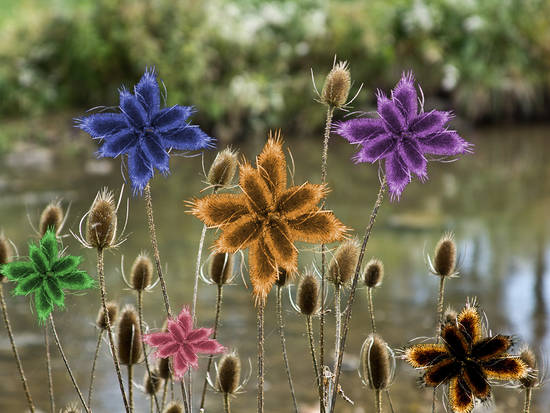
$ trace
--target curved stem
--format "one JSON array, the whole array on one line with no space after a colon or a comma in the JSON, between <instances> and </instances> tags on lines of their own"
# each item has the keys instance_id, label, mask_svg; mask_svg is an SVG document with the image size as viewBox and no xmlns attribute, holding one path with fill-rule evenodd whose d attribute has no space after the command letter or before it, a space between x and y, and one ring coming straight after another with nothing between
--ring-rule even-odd
<instances>
[{"instance_id":1,"label":"curved stem","mask_svg":"<svg viewBox=\"0 0 550 413\"><path fill-rule=\"evenodd\" d=\"M373 294L372 290L374 290L370 287L367 287L368 302L368 306L371 320L371 324L372 332L374 335L376 332L375 316L373 300Z\"/></svg>"},{"instance_id":2,"label":"curved stem","mask_svg":"<svg viewBox=\"0 0 550 413\"><path fill-rule=\"evenodd\" d=\"M55 400L53 388L53 382L51 364L51 357L49 341L48 328L46 323L43 329L44 339L46 358L46 366L48 381L48 389L50 404L50 409L51 413L55 413Z\"/></svg>"},{"instance_id":3,"label":"curved stem","mask_svg":"<svg viewBox=\"0 0 550 413\"><path fill-rule=\"evenodd\" d=\"M312 321L311 316L306 316L306 325L307 333L309 340L309 344L310 352L312 359L313 367L319 394L320 410L322 413L325 411L324 407L323 392L321 379L317 362L315 348L314 337L313 332Z\"/></svg>"},{"instance_id":4,"label":"curved stem","mask_svg":"<svg viewBox=\"0 0 550 413\"><path fill-rule=\"evenodd\" d=\"M365 231L365 234L363 239L359 257L354 276L347 304L347 309L345 313L345 318L343 326L343 333L340 343L339 356L336 364L334 376L334 387L333 385L330 407L330 413L334 412L338 392L338 388L344 351L351 318L354 300L362 263L370 236L386 189L386 177L383 176L375 204L371 213L370 219Z\"/></svg>"},{"instance_id":5,"label":"curved stem","mask_svg":"<svg viewBox=\"0 0 550 413\"><path fill-rule=\"evenodd\" d=\"M56 344L61 355L65 365L74 387L78 395L84 409L87 413L91 413L91 412L86 403L74 376L64 352L57 333L53 317L51 313L49 318L51 327L54 337Z\"/></svg>"},{"instance_id":6,"label":"curved stem","mask_svg":"<svg viewBox=\"0 0 550 413\"><path fill-rule=\"evenodd\" d=\"M265 304L264 300L260 300L258 304L257 310L258 348L258 382L257 405L257 413L263 413L264 409L264 308Z\"/></svg>"},{"instance_id":7,"label":"curved stem","mask_svg":"<svg viewBox=\"0 0 550 413\"><path fill-rule=\"evenodd\" d=\"M87 402L90 409L92 408L92 399L94 387L95 376L96 364L98 357L99 352L101 345L104 330L102 329L101 328L98 335L98 339L96 345L93 362L91 372L90 383Z\"/></svg>"},{"instance_id":8,"label":"curved stem","mask_svg":"<svg viewBox=\"0 0 550 413\"><path fill-rule=\"evenodd\" d=\"M217 285L217 292L216 309L214 326L212 338L216 339L217 335L217 331L221 314L221 308L223 296L223 285ZM201 400L199 411L201 411L204 407L206 395L207 386L208 382L208 375L210 371L213 359L211 354L208 359L207 369L202 391Z\"/></svg>"},{"instance_id":9,"label":"curved stem","mask_svg":"<svg viewBox=\"0 0 550 413\"><path fill-rule=\"evenodd\" d=\"M124 388L124 386L118 358L115 346L110 317L106 304L106 292L104 274L104 269L103 250L98 248L97 253L97 268L100 287L102 305L106 323L110 348L121 393L126 412L130 413L130 409Z\"/></svg>"},{"instance_id":10,"label":"curved stem","mask_svg":"<svg viewBox=\"0 0 550 413\"><path fill-rule=\"evenodd\" d=\"M28 406L31 413L35 413L35 407L31 395L30 391L23 368L21 360L18 352L8 315L6 303L4 298L2 282L0 280L0 302L4 321L10 342L12 351L18 370L23 387Z\"/></svg>"},{"instance_id":11,"label":"curved stem","mask_svg":"<svg viewBox=\"0 0 550 413\"><path fill-rule=\"evenodd\" d=\"M284 332L284 323L282 307L282 287L278 285L277 288L277 310L279 329L280 337L285 368L286 373L288 380L294 408L295 413L298 413L297 403L292 377L290 370L287 352L286 346L286 342Z\"/></svg>"},{"instance_id":12,"label":"curved stem","mask_svg":"<svg viewBox=\"0 0 550 413\"><path fill-rule=\"evenodd\" d=\"M228 393L224 393L223 395L224 413L230 413L231 411L230 406L229 395Z\"/></svg>"},{"instance_id":13,"label":"curved stem","mask_svg":"<svg viewBox=\"0 0 550 413\"><path fill-rule=\"evenodd\" d=\"M529 413L530 411L531 397L532 393L532 389L531 388L527 388L525 389L525 393L524 406L523 413Z\"/></svg>"},{"instance_id":14,"label":"curved stem","mask_svg":"<svg viewBox=\"0 0 550 413\"><path fill-rule=\"evenodd\" d=\"M375 391L375 411L378 413L382 413L382 404L381 391L377 389Z\"/></svg>"}]
</instances>

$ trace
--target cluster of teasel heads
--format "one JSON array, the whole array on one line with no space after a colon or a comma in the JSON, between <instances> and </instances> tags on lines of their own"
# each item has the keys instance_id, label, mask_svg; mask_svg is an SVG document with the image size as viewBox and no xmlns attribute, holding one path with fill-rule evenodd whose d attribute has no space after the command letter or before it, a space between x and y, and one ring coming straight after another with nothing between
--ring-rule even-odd
<instances>
[{"instance_id":1,"label":"cluster of teasel heads","mask_svg":"<svg viewBox=\"0 0 550 413\"><path fill-rule=\"evenodd\" d=\"M18 254L4 236L0 236L0 280L17 282L14 295L34 295L38 319L44 322L48 319L84 411L91 413L96 361L106 334L126 413L134 412L134 387L149 397L151 413L194 412L191 368L198 369L198 354L208 355L199 411L204 411L207 387L222 395L224 412L231 411L231 399L244 390L250 376L242 380L241 361L235 351L229 352L216 341L221 316L223 291L234 280L235 254L248 250L248 271L258 317L258 413L263 412L264 350L264 305L273 287L277 293L277 314L284 361L295 413L298 407L285 343L282 290L297 280L295 300L289 292L291 305L304 317L321 413L334 412L338 396L353 404L338 381L357 287L364 285L372 330L361 347L359 375L364 385L374 391L375 412L383 412L383 393L387 394L391 409L390 387L395 378L397 353L411 366L422 371L421 384L438 389L445 386L449 408L456 413L469 413L477 403L490 400L493 381L513 382L525 392L524 413L529 411L531 391L541 385L535 354L526 347L514 356L512 337L489 334L479 307L469 301L461 312L443 311L445 282L456 274L456 245L451 236L442 237L429 264L430 271L440 279L435 342L416 344L394 351L377 331L373 295L384 279L384 264L376 258L363 264L366 248L386 187L393 199L398 199L414 174L426 181L427 155L452 156L470 152L470 145L446 126L451 113L433 110L425 113L411 73L404 74L390 96L377 92L378 118L358 118L332 125L335 110L346 110L354 99L347 101L352 84L348 64L336 61L317 98L328 109L321 166L322 184L288 182L286 157L280 132L271 133L254 165L244 159L238 163L237 152L228 148L218 153L205 177L211 194L188 202L189 212L205 224L199 246L196 275L217 288L214 328L194 328L196 289L192 308L184 307L178 315L172 313L156 238L150 183L155 170L167 175L170 150L200 150L210 148L215 141L187 120L194 109L178 105L162 108L156 72L148 69L132 92L123 88L120 92L120 113L96 113L77 120L77 126L102 143L98 156L124 158L134 193L144 195L154 259L143 253L134 260L128 279L122 270L124 284L136 294L136 305L127 304L120 311L117 302L109 301L104 278L103 251L120 247L127 238L124 225L119 225L118 214L123 192L116 203L113 193L106 189L99 192L73 235L83 246L97 251L98 282L79 268L80 257L68 256L60 245L66 216L59 202L48 205L41 214L37 231L41 242L29 245L29 261L11 259ZM360 147L355 162L383 163L384 170L378 195L362 241L348 236L350 230L325 206L328 192L327 179L328 140L333 131ZM98 337L86 401L70 369L54 327L52 309L64 306L65 290L80 290L99 286L101 303L96 322ZM148 327L143 314L144 293L151 291L160 282L166 313L164 325L158 332ZM334 366L325 361L324 321L330 285L333 289L335 326ZM297 241L321 246L321 263L299 272ZM2 296L2 310L31 412L35 411L18 353ZM207 261L201 258L205 232L212 227L220 234ZM142 385L134 383L134 366L145 365ZM315 338L313 320L320 319L319 340ZM181 402L174 392L174 380L181 384ZM127 369L127 384L123 383L121 365ZM77 405L63 409L66 413L80 411ZM325 246L339 240L335 249ZM212 356L223 353L218 363ZM342 312L342 297L348 297ZM232 184L238 171L238 185ZM214 364L215 376L209 376Z\"/></svg>"}]
</instances>

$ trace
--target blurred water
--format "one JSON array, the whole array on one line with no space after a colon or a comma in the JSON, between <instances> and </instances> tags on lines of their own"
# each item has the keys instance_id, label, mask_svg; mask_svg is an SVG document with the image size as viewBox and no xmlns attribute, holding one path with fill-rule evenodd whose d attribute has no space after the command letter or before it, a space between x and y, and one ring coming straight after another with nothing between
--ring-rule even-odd
<instances>
[{"instance_id":1,"label":"blurred water","mask_svg":"<svg viewBox=\"0 0 550 413\"><path fill-rule=\"evenodd\" d=\"M487 314L492 331L516 335L547 357L550 346L548 317L550 292L546 262L550 259L548 217L550 202L550 126L536 126L479 130L467 134L475 144L475 154L452 164L430 164L430 180L424 184L415 181L407 187L400 203L384 202L366 255L383 259L388 277L375 295L376 313L379 331L394 349L404 346L412 338L433 335L438 280L427 273L424 259L444 231L454 230L460 249L460 277L448 283L446 302L458 309L468 297L476 297ZM78 231L78 222L100 187L120 188L121 180L118 161L94 162L91 149L82 155L43 157L20 168L21 162L3 159L0 171L0 226L25 255L27 241L33 234L26 215L36 224L40 211L50 199L60 198L72 207L65 231ZM191 302L195 257L202 223L187 214L182 201L197 196L203 187L201 158L176 158L171 160L172 174L168 180L158 176L153 182L153 196L161 254L167 269L167 282L173 308ZM377 192L377 167L353 165L349 160L354 148L335 137L329 152L329 182L332 190L327 203L341 220L361 235ZM80 385L86 391L97 331L92 327L100 301L97 290L82 296L67 297L67 310L54 313L61 336ZM35 401L46 412L48 408L42 329L36 323L28 299L7 297L11 320ZM225 346L237 349L246 366L249 357L255 365L256 334L253 301L238 277L234 285L224 290L223 319L218 338ZM109 296L123 304L136 302L132 293L122 287L120 265L121 255L125 256L127 269L138 252L150 249L142 199L130 197L129 238L120 248L106 254L106 272ZM355 370L359 349L369 331L365 292L359 289L348 348L348 368L343 377L344 392L356 402L353 408L340 400L338 412L370 412L373 394L363 388ZM316 397L303 320L287 305L285 310L289 356L302 412L313 412ZM274 297L270 295L266 312L266 412L291 412L291 403L283 370L274 310ZM396 412L428 412L432 393L416 385L417 373L400 362L391 394ZM0 330L0 412L20 412L25 405L4 328ZM121 411L121 401L107 346L103 345L98 367L94 412ZM296 164L295 182L319 181L320 139L295 139L290 143ZM76 398L58 354L53 350L54 384L58 409ZM145 297L145 316L150 328L159 327L164 319L161 295L159 287ZM212 325L214 315L215 287L200 284L199 324ZM523 395L517 390L495 389L495 412L520 411ZM232 401L235 412L255 412L255 370L245 392ZM72 254L84 254L86 269L94 274L95 258L92 251L82 249L70 235L63 239ZM544 412L550 401L550 392L544 389L535 393L533 412ZM321 261L304 244L300 267ZM207 407L210 412L222 411L220 395L209 393ZM246 155L253 156L262 148L261 138L246 145ZM137 412L149 412L149 403L136 391ZM207 235L208 247L216 237L214 230ZM141 384L143 366L139 366L136 381ZM208 153L204 162L208 165L215 154ZM329 331L333 331L332 319L329 315Z\"/></svg>"}]
</instances>

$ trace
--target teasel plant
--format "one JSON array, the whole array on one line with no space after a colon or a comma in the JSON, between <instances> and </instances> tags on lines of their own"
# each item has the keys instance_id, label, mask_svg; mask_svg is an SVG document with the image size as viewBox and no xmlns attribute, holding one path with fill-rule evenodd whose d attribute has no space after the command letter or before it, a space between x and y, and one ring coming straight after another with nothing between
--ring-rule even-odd
<instances>
[{"instance_id":1,"label":"teasel plant","mask_svg":"<svg viewBox=\"0 0 550 413\"><path fill-rule=\"evenodd\" d=\"M184 413L184 407L181 402L177 401L171 401L166 407L163 411L163 413Z\"/></svg>"},{"instance_id":2,"label":"teasel plant","mask_svg":"<svg viewBox=\"0 0 550 413\"><path fill-rule=\"evenodd\" d=\"M223 295L223 288L232 282L234 277L233 270L234 261L233 254L225 253L213 253L206 261L209 265L209 279L205 276L203 266L201 266L201 277L205 283L216 286L217 290L216 299L215 317L212 338L216 339L221 318L221 314ZM208 382L208 377L212 365L213 357L211 354L208 359L205 378L202 390L199 411L203 411L206 398L206 393Z\"/></svg>"},{"instance_id":3,"label":"teasel plant","mask_svg":"<svg viewBox=\"0 0 550 413\"><path fill-rule=\"evenodd\" d=\"M95 249L97 254L97 268L100 290L100 295L103 311L106 316L107 335L121 394L126 412L130 413L130 408L124 387L119 361L115 345L113 330L113 325L109 317L109 313L107 307L107 293L105 280L104 257L104 251L111 249L116 248L126 241L127 237L125 231L128 220L129 206L129 200L127 200L125 221L119 236L118 231L118 219L117 215L121 204L124 187L121 189L118 201L115 205L113 193L106 187L98 192L90 208L83 216L80 221L78 234L71 231L72 235L83 247L91 249ZM84 222L86 227L83 229Z\"/></svg>"},{"instance_id":4,"label":"teasel plant","mask_svg":"<svg viewBox=\"0 0 550 413\"><path fill-rule=\"evenodd\" d=\"M150 403L150 413L153 413L155 409L155 404L156 396L162 386L163 379L160 376L158 370L154 370L152 371L146 371L143 379L143 383L140 388L143 392L149 399Z\"/></svg>"},{"instance_id":5,"label":"teasel plant","mask_svg":"<svg viewBox=\"0 0 550 413\"><path fill-rule=\"evenodd\" d=\"M365 270L363 276L363 282L367 289L367 295L368 307L371 321L371 325L372 333L375 334L376 332L376 328L375 309L373 299L373 290L381 285L384 277L384 266L381 260L375 259L371 259L366 265Z\"/></svg>"},{"instance_id":6,"label":"teasel plant","mask_svg":"<svg viewBox=\"0 0 550 413\"><path fill-rule=\"evenodd\" d=\"M92 409L92 403L94 388L96 365L104 335L108 328L107 320L110 320L112 326L116 323L118 312L118 304L115 302L107 302L106 305L108 316L105 313L103 306L99 308L95 324L95 326L98 330L98 337L95 349L90 376L90 381L87 401L89 409Z\"/></svg>"},{"instance_id":7,"label":"teasel plant","mask_svg":"<svg viewBox=\"0 0 550 413\"><path fill-rule=\"evenodd\" d=\"M528 370L527 375L519 380L519 387L524 393L523 413L530 413L532 394L533 391L543 386L545 379L538 366L537 357L533 351L527 346L523 346L519 353L519 357L523 363L527 366Z\"/></svg>"},{"instance_id":8,"label":"teasel plant","mask_svg":"<svg viewBox=\"0 0 550 413\"><path fill-rule=\"evenodd\" d=\"M396 360L394 352L388 344L377 333L371 333L363 343L360 354L360 366L359 373L362 383L374 391L375 395L375 413L382 413L382 392L386 392L392 413L391 399L389 393L389 388L395 378Z\"/></svg>"},{"instance_id":9,"label":"teasel plant","mask_svg":"<svg viewBox=\"0 0 550 413\"><path fill-rule=\"evenodd\" d=\"M18 371L24 392L28 408L31 413L36 411L22 363L15 340L8 313L8 311L4 296L4 286L6 281L6 278L2 272L2 266L11 262L13 257L17 255L17 250L10 240L8 240L2 231L0 234L0 303L4 322L10 342L12 353L17 366Z\"/></svg>"},{"instance_id":10,"label":"teasel plant","mask_svg":"<svg viewBox=\"0 0 550 413\"><path fill-rule=\"evenodd\" d=\"M249 361L249 374L241 381L241 361L236 351L225 354L215 365L216 377L214 383L209 374L207 376L209 384L215 392L222 394L223 400L224 413L231 413L230 399L238 394L243 392L251 377L252 373L252 368L250 358Z\"/></svg>"}]
</instances>

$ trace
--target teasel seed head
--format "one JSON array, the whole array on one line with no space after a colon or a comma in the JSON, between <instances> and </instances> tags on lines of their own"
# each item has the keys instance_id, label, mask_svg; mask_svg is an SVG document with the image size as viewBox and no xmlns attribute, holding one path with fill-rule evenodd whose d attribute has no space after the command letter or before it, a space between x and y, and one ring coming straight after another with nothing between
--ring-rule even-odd
<instances>
[{"instance_id":1,"label":"teasel seed head","mask_svg":"<svg viewBox=\"0 0 550 413\"><path fill-rule=\"evenodd\" d=\"M151 376L149 376L148 372L145 372L143 384L144 390L146 394L152 396L158 392L160 388L162 383L162 379L159 375L159 371L153 370L151 372Z\"/></svg>"},{"instance_id":2,"label":"teasel seed head","mask_svg":"<svg viewBox=\"0 0 550 413\"><path fill-rule=\"evenodd\" d=\"M351 281L353 279L358 261L360 250L358 242L354 239L348 239L341 243L337 249L329 265L328 272L328 279L335 285L348 285Z\"/></svg>"},{"instance_id":3,"label":"teasel seed head","mask_svg":"<svg viewBox=\"0 0 550 413\"><path fill-rule=\"evenodd\" d=\"M239 386L241 371L241 363L239 357L234 352L223 356L218 365L218 372L216 384L216 389L220 392L230 394L234 394L237 390Z\"/></svg>"},{"instance_id":4,"label":"teasel seed head","mask_svg":"<svg viewBox=\"0 0 550 413\"><path fill-rule=\"evenodd\" d=\"M378 287L382 283L384 276L384 267L382 261L375 259L371 259L367 264L365 269L364 276L364 282L367 287L371 288Z\"/></svg>"},{"instance_id":5,"label":"teasel seed head","mask_svg":"<svg viewBox=\"0 0 550 413\"><path fill-rule=\"evenodd\" d=\"M290 281L292 277L289 274L286 270L280 267L279 266L278 273L278 277L276 281L276 285L282 288L286 286Z\"/></svg>"},{"instance_id":6,"label":"teasel seed head","mask_svg":"<svg viewBox=\"0 0 550 413\"><path fill-rule=\"evenodd\" d=\"M97 249L107 249L115 242L117 223L116 207L113 194L106 188L97 194L87 217L86 230L86 241L93 247Z\"/></svg>"},{"instance_id":7,"label":"teasel seed head","mask_svg":"<svg viewBox=\"0 0 550 413\"><path fill-rule=\"evenodd\" d=\"M61 410L61 413L81 413L82 411L75 403L71 403Z\"/></svg>"},{"instance_id":8,"label":"teasel seed head","mask_svg":"<svg viewBox=\"0 0 550 413\"><path fill-rule=\"evenodd\" d=\"M297 299L297 305L303 315L310 316L314 315L318 308L319 304L319 283L314 274L309 273L302 276L298 286Z\"/></svg>"},{"instance_id":9,"label":"teasel seed head","mask_svg":"<svg viewBox=\"0 0 550 413\"><path fill-rule=\"evenodd\" d=\"M445 234L439 241L435 249L433 264L433 269L437 275L444 277L450 276L454 274L456 263L457 250L455 242L451 234Z\"/></svg>"},{"instance_id":10,"label":"teasel seed head","mask_svg":"<svg viewBox=\"0 0 550 413\"><path fill-rule=\"evenodd\" d=\"M142 355L142 341L140 333L137 313L134 307L128 304L123 310L118 325L118 352L120 363L123 365L132 365L140 362Z\"/></svg>"},{"instance_id":11,"label":"teasel seed head","mask_svg":"<svg viewBox=\"0 0 550 413\"><path fill-rule=\"evenodd\" d=\"M64 213L61 207L59 202L52 202L44 208L41 214L39 222L39 233L42 238L46 232L51 227L57 235L61 229L64 219Z\"/></svg>"},{"instance_id":12,"label":"teasel seed head","mask_svg":"<svg viewBox=\"0 0 550 413\"><path fill-rule=\"evenodd\" d=\"M456 311L450 307L448 307L445 311L443 317L443 323L449 323L456 324L458 315Z\"/></svg>"},{"instance_id":13,"label":"teasel seed head","mask_svg":"<svg viewBox=\"0 0 550 413\"><path fill-rule=\"evenodd\" d=\"M366 383L371 389L380 390L386 390L391 384L395 370L395 356L385 341L377 334L370 334L365 341L362 347L360 360L362 376Z\"/></svg>"},{"instance_id":14,"label":"teasel seed head","mask_svg":"<svg viewBox=\"0 0 550 413\"><path fill-rule=\"evenodd\" d=\"M343 107L346 103L349 94L351 83L351 76L347 62L343 62L341 61L334 65L332 69L327 76L322 90L321 97L322 103L337 108Z\"/></svg>"},{"instance_id":15,"label":"teasel seed head","mask_svg":"<svg viewBox=\"0 0 550 413\"><path fill-rule=\"evenodd\" d=\"M531 388L536 387L539 381L537 366L537 360L535 355L533 351L526 346L520 353L520 358L525 364L528 367L529 371L528 375L520 380L520 382L523 388Z\"/></svg>"},{"instance_id":16,"label":"teasel seed head","mask_svg":"<svg viewBox=\"0 0 550 413\"><path fill-rule=\"evenodd\" d=\"M226 284L232 277L233 263L233 255L228 253L215 253L212 259L210 267L210 276L212 281L219 286Z\"/></svg>"},{"instance_id":17,"label":"teasel seed head","mask_svg":"<svg viewBox=\"0 0 550 413\"><path fill-rule=\"evenodd\" d=\"M183 406L180 402L176 401L172 401L167 405L163 411L163 413L184 413Z\"/></svg>"},{"instance_id":18,"label":"teasel seed head","mask_svg":"<svg viewBox=\"0 0 550 413\"><path fill-rule=\"evenodd\" d=\"M171 377L170 364L169 365L170 359L168 358L160 358L158 361L157 369L159 377L162 379L167 380Z\"/></svg>"},{"instance_id":19,"label":"teasel seed head","mask_svg":"<svg viewBox=\"0 0 550 413\"><path fill-rule=\"evenodd\" d=\"M116 320L118 313L118 304L115 302L106 302L106 306L111 326L113 326L116 324ZM101 306L98 312L96 323L97 327L103 330L107 330L108 326L107 325L107 320L104 313L103 306Z\"/></svg>"},{"instance_id":20,"label":"teasel seed head","mask_svg":"<svg viewBox=\"0 0 550 413\"><path fill-rule=\"evenodd\" d=\"M133 289L137 291L142 291L146 289L151 285L154 271L153 265L151 259L147 255L142 253L143 254L138 255L134 262L132 266L129 282Z\"/></svg>"},{"instance_id":21,"label":"teasel seed head","mask_svg":"<svg viewBox=\"0 0 550 413\"><path fill-rule=\"evenodd\" d=\"M220 188L231 184L235 174L238 165L237 152L232 150L231 148L227 148L218 153L210 168L207 178L208 183L216 188Z\"/></svg>"},{"instance_id":22,"label":"teasel seed head","mask_svg":"<svg viewBox=\"0 0 550 413\"><path fill-rule=\"evenodd\" d=\"M9 263L14 255L12 246L6 237L0 232L0 267L5 264ZM3 282L5 278L0 271L0 282Z\"/></svg>"}]
</instances>

